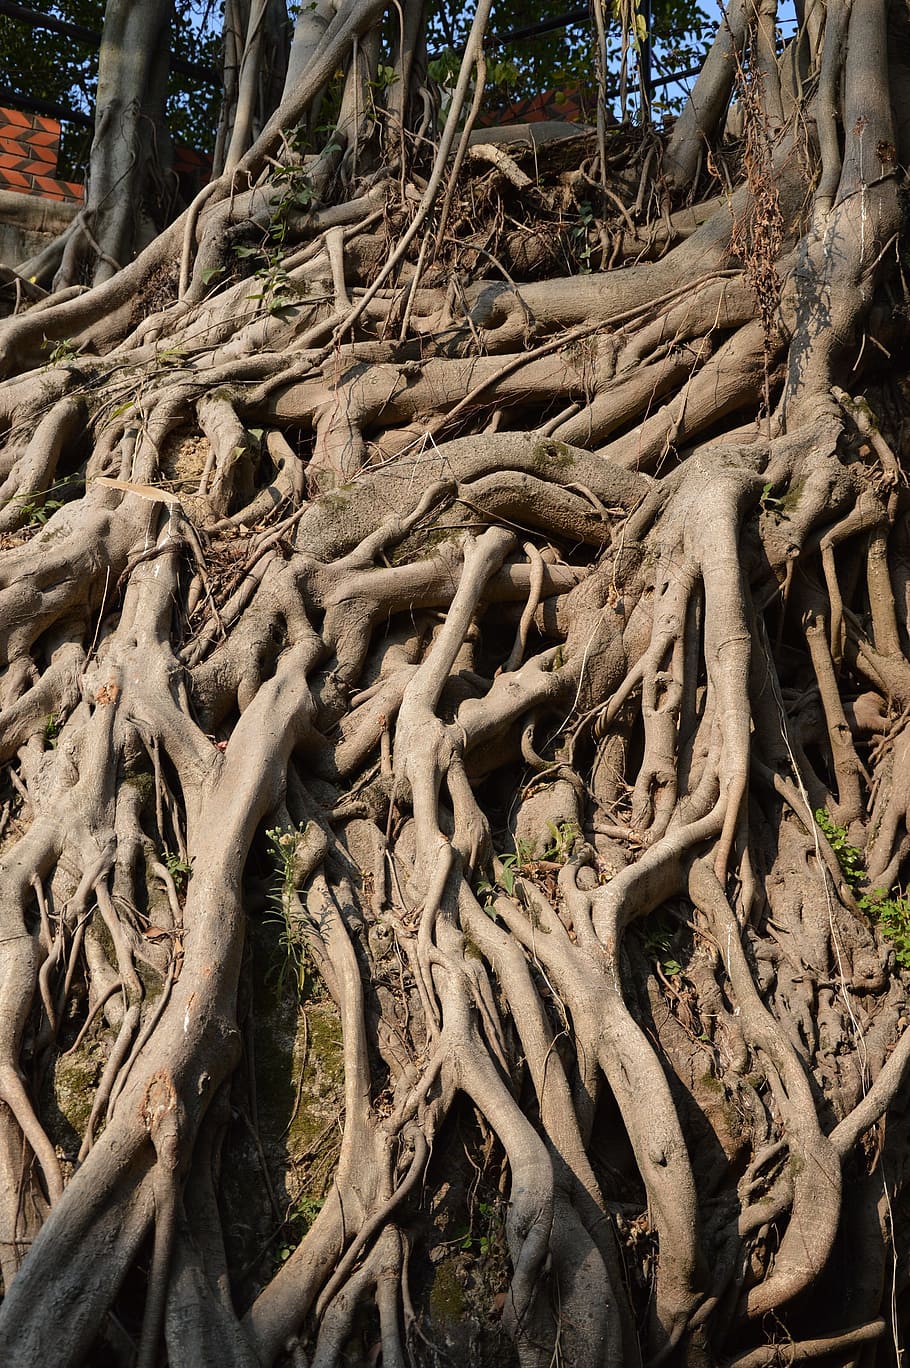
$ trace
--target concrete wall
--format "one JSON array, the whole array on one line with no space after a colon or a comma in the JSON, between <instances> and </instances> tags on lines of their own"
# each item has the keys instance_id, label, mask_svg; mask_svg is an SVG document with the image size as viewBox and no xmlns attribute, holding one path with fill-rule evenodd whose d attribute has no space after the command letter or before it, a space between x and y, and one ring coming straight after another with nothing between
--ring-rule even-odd
<instances>
[{"instance_id":1,"label":"concrete wall","mask_svg":"<svg viewBox=\"0 0 910 1368\"><path fill-rule=\"evenodd\" d=\"M82 206L77 203L40 198L36 195L22 194L0 189L0 264L15 266L33 256L64 230Z\"/></svg>"}]
</instances>

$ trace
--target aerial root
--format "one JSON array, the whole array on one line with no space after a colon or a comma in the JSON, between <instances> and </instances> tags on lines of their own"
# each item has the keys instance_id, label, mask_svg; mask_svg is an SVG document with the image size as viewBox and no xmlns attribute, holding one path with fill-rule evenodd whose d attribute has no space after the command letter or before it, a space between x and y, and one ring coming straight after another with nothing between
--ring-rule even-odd
<instances>
[{"instance_id":1,"label":"aerial root","mask_svg":"<svg viewBox=\"0 0 910 1368\"><path fill-rule=\"evenodd\" d=\"M781 1354L786 1353L788 1363L800 1363L820 1358L839 1351L848 1351L876 1341L886 1334L888 1327L886 1321L880 1318L838 1334L806 1340L789 1340L784 1344L771 1344L762 1346L727 1362L724 1368L770 1368L780 1361Z\"/></svg>"},{"instance_id":2,"label":"aerial root","mask_svg":"<svg viewBox=\"0 0 910 1368\"><path fill-rule=\"evenodd\" d=\"M590 905L598 895L581 892L572 905L572 919L580 943L573 947L560 920L530 883L515 881L522 897L529 901L527 913L508 897L496 898L496 910L529 953L542 962L569 1013L580 1049L596 1058L616 1098L653 1211L661 1249L651 1332L653 1351L677 1343L699 1299L702 1268L694 1185L686 1145L660 1063L622 998L617 967L619 945L600 936L600 946L594 953L581 947L596 945L592 930L585 932L584 917L591 918ZM640 1097L646 1094L649 1099L647 1120L642 1113ZM533 918L547 934L535 934ZM579 869L592 858L580 857Z\"/></svg>"},{"instance_id":3,"label":"aerial root","mask_svg":"<svg viewBox=\"0 0 910 1368\"><path fill-rule=\"evenodd\" d=\"M178 1174L181 1163L180 1107L172 1080L163 1070L146 1085L144 1121L155 1150L156 1160L152 1173L155 1211L153 1252L136 1368L153 1368L158 1359L158 1348L163 1324L176 1230L178 1191Z\"/></svg>"},{"instance_id":4,"label":"aerial root","mask_svg":"<svg viewBox=\"0 0 910 1368\"><path fill-rule=\"evenodd\" d=\"M763 1053L772 1067L769 1075L777 1106L786 1127L789 1149L797 1161L793 1168L791 1216L778 1249L772 1271L758 1285L746 1291L743 1306L750 1318L764 1313L771 1306L784 1304L813 1282L827 1262L837 1232L841 1207L841 1163L829 1139L821 1132L809 1080L802 1060L759 996L740 941L742 933L715 874L704 861L694 861L688 885L693 902L707 914L712 934L719 948L740 1013L746 1040Z\"/></svg>"}]
</instances>

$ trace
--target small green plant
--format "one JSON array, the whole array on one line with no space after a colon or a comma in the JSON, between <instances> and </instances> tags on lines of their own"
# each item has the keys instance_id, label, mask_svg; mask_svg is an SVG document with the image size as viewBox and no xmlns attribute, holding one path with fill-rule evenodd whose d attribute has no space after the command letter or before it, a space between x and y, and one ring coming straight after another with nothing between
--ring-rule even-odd
<instances>
[{"instance_id":1,"label":"small green plant","mask_svg":"<svg viewBox=\"0 0 910 1368\"><path fill-rule=\"evenodd\" d=\"M282 959L277 973L279 993L283 991L288 977L292 976L298 992L302 995L306 987L310 968L308 952L294 908L295 882L295 862L299 843L304 829L285 829L275 827L265 831L275 864L275 876L269 894L269 919L279 924L279 946L282 952Z\"/></svg>"},{"instance_id":2,"label":"small green plant","mask_svg":"<svg viewBox=\"0 0 910 1368\"><path fill-rule=\"evenodd\" d=\"M62 724L62 718L53 712L45 719L44 734L45 745L50 749L56 749L57 741Z\"/></svg>"},{"instance_id":3,"label":"small green plant","mask_svg":"<svg viewBox=\"0 0 910 1368\"><path fill-rule=\"evenodd\" d=\"M290 1208L282 1232L283 1238L276 1252L276 1261L279 1265L287 1261L308 1232L325 1203L325 1197L316 1198L308 1194L302 1194Z\"/></svg>"},{"instance_id":4,"label":"small green plant","mask_svg":"<svg viewBox=\"0 0 910 1368\"><path fill-rule=\"evenodd\" d=\"M26 528L31 528L44 526L53 513L64 506L62 500L45 500L41 503L25 502L22 506L22 525Z\"/></svg>"},{"instance_id":5,"label":"small green plant","mask_svg":"<svg viewBox=\"0 0 910 1368\"><path fill-rule=\"evenodd\" d=\"M186 360L186 351L184 347L178 345L170 348L156 349L155 360L158 365L164 367L175 367L182 366Z\"/></svg>"},{"instance_id":6,"label":"small green plant","mask_svg":"<svg viewBox=\"0 0 910 1368\"><path fill-rule=\"evenodd\" d=\"M548 829L552 838L552 843L543 851L542 859L554 863L564 864L571 856L576 842L582 834L574 821L564 821L558 825L548 821Z\"/></svg>"},{"instance_id":7,"label":"small green plant","mask_svg":"<svg viewBox=\"0 0 910 1368\"><path fill-rule=\"evenodd\" d=\"M177 853L165 849L164 858L164 863L173 881L178 894L185 892L188 883L192 875L192 867L190 862L183 858Z\"/></svg>"},{"instance_id":8,"label":"small green plant","mask_svg":"<svg viewBox=\"0 0 910 1368\"><path fill-rule=\"evenodd\" d=\"M269 255L265 266L256 271L254 278L262 282L262 289L246 297L251 301L262 301L268 313L274 316L279 315L297 302L302 292L286 270L280 263L280 259Z\"/></svg>"},{"instance_id":9,"label":"small green plant","mask_svg":"<svg viewBox=\"0 0 910 1368\"><path fill-rule=\"evenodd\" d=\"M487 82L489 86L508 91L517 86L520 79L520 72L514 61L508 59L492 60L488 63Z\"/></svg>"},{"instance_id":10,"label":"small green plant","mask_svg":"<svg viewBox=\"0 0 910 1368\"><path fill-rule=\"evenodd\" d=\"M656 917L649 924L643 939L643 949L648 960L658 965L665 978L683 974L683 966L675 956L676 928L664 918Z\"/></svg>"},{"instance_id":11,"label":"small green plant","mask_svg":"<svg viewBox=\"0 0 910 1368\"><path fill-rule=\"evenodd\" d=\"M523 872L532 860L532 849L530 843L519 838L514 851L499 857L500 869L495 885L485 878L481 878L475 886L475 890L486 912L495 920L496 914L493 900L497 893L504 892L510 897L514 897L516 876Z\"/></svg>"},{"instance_id":12,"label":"small green plant","mask_svg":"<svg viewBox=\"0 0 910 1368\"><path fill-rule=\"evenodd\" d=\"M497 917L494 902L494 897L497 890L487 878L481 877L475 885L475 893L485 912L495 921Z\"/></svg>"},{"instance_id":13,"label":"small green plant","mask_svg":"<svg viewBox=\"0 0 910 1368\"><path fill-rule=\"evenodd\" d=\"M498 881L499 885L511 898L514 894L516 871L520 872L520 856L515 852L503 856L501 862L502 868Z\"/></svg>"},{"instance_id":14,"label":"small green plant","mask_svg":"<svg viewBox=\"0 0 910 1368\"><path fill-rule=\"evenodd\" d=\"M860 900L860 907L876 918L883 933L890 942L894 950L897 963L904 969L910 969L910 898L903 894L896 897L888 896L887 890L876 889L869 897ZM884 894L880 899L875 897L879 894Z\"/></svg>"},{"instance_id":15,"label":"small green plant","mask_svg":"<svg viewBox=\"0 0 910 1368\"><path fill-rule=\"evenodd\" d=\"M55 342L45 335L43 339L44 348L48 356L47 367L65 365L77 359L80 354L80 349L71 338L65 338Z\"/></svg>"},{"instance_id":16,"label":"small green plant","mask_svg":"<svg viewBox=\"0 0 910 1368\"><path fill-rule=\"evenodd\" d=\"M763 487L760 499L760 505L763 510L776 512L782 509L782 500L772 493L773 485L771 482L766 482Z\"/></svg>"},{"instance_id":17,"label":"small green plant","mask_svg":"<svg viewBox=\"0 0 910 1368\"><path fill-rule=\"evenodd\" d=\"M511 898L514 894L516 876L523 872L532 859L532 848L530 842L519 838L516 842L514 851L501 857L502 871L498 883Z\"/></svg>"},{"instance_id":18,"label":"small green plant","mask_svg":"<svg viewBox=\"0 0 910 1368\"><path fill-rule=\"evenodd\" d=\"M579 264L579 273L588 274L592 271L591 259L595 250L595 244L591 242L590 229L597 227L592 206L589 201L581 201L578 206L579 220L571 230L571 236L574 252Z\"/></svg>"},{"instance_id":19,"label":"small green plant","mask_svg":"<svg viewBox=\"0 0 910 1368\"><path fill-rule=\"evenodd\" d=\"M268 230L268 238L277 247L284 246L291 224L291 217L295 212L311 210L315 201L316 195L307 177L300 166L292 163L273 166L272 183L282 186L281 193L272 206Z\"/></svg>"},{"instance_id":20,"label":"small green plant","mask_svg":"<svg viewBox=\"0 0 910 1368\"><path fill-rule=\"evenodd\" d=\"M452 49L446 49L441 56L433 59L428 64L427 69L429 77L442 88L454 87L460 68L460 59L457 53Z\"/></svg>"},{"instance_id":21,"label":"small green plant","mask_svg":"<svg viewBox=\"0 0 910 1368\"><path fill-rule=\"evenodd\" d=\"M845 880L851 889L855 891L868 880L861 852L850 843L846 828L836 824L826 809L818 809L815 813L815 818L819 828L828 841L836 857Z\"/></svg>"},{"instance_id":22,"label":"small green plant","mask_svg":"<svg viewBox=\"0 0 910 1368\"><path fill-rule=\"evenodd\" d=\"M903 969L910 969L910 896L883 888L870 889L868 876L861 853L849 840L846 828L835 823L826 809L818 809L815 814L816 823L832 847L845 881L856 896L857 904L861 911L875 920L893 948L897 962Z\"/></svg>"},{"instance_id":23,"label":"small green plant","mask_svg":"<svg viewBox=\"0 0 910 1368\"><path fill-rule=\"evenodd\" d=\"M382 94L398 81L398 73L392 65L379 64L377 68L375 80L368 83L377 94Z\"/></svg>"},{"instance_id":24,"label":"small green plant","mask_svg":"<svg viewBox=\"0 0 910 1368\"><path fill-rule=\"evenodd\" d=\"M474 1223L472 1219L472 1228L461 1241L461 1249L483 1259L489 1254L501 1233L502 1217L499 1204L495 1202L482 1202L477 1202L476 1211L478 1231L474 1233Z\"/></svg>"}]
</instances>

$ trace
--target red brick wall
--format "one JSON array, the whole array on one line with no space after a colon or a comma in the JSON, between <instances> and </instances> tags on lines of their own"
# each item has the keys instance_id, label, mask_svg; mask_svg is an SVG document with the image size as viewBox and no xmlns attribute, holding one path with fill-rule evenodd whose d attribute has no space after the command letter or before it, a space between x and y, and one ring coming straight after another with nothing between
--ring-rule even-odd
<instances>
[{"instance_id":1,"label":"red brick wall","mask_svg":"<svg viewBox=\"0 0 910 1368\"><path fill-rule=\"evenodd\" d=\"M484 111L477 121L480 126L506 125L548 121L583 123L596 117L596 102L589 94L586 102L578 88L572 88L564 91L547 91L523 100L517 100L500 109Z\"/></svg>"},{"instance_id":2,"label":"red brick wall","mask_svg":"<svg viewBox=\"0 0 910 1368\"><path fill-rule=\"evenodd\" d=\"M83 186L57 179L56 175L60 136L60 123L48 117L0 107L0 189L64 201L81 202L84 194Z\"/></svg>"}]
</instances>

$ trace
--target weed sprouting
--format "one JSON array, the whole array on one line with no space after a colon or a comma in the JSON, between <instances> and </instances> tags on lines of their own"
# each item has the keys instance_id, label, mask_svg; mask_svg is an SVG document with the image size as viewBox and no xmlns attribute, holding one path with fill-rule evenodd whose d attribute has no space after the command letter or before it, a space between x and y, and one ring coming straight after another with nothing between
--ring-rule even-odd
<instances>
[{"instance_id":1,"label":"weed sprouting","mask_svg":"<svg viewBox=\"0 0 910 1368\"><path fill-rule=\"evenodd\" d=\"M894 950L896 961L901 968L910 969L910 896L884 888L869 888L869 877L860 851L850 842L846 828L835 823L826 809L818 809L815 813L816 822L832 848L845 881L855 895L860 910L875 920Z\"/></svg>"},{"instance_id":2,"label":"weed sprouting","mask_svg":"<svg viewBox=\"0 0 910 1368\"><path fill-rule=\"evenodd\" d=\"M289 1259L308 1232L325 1203L325 1197L316 1197L306 1193L298 1197L289 1210L283 1229L284 1237L276 1252L276 1264L283 1264Z\"/></svg>"},{"instance_id":3,"label":"weed sprouting","mask_svg":"<svg viewBox=\"0 0 910 1368\"><path fill-rule=\"evenodd\" d=\"M171 850L164 850L164 863L173 881L178 894L184 893L192 874L192 863Z\"/></svg>"},{"instance_id":4,"label":"weed sprouting","mask_svg":"<svg viewBox=\"0 0 910 1368\"><path fill-rule=\"evenodd\" d=\"M683 967L680 961L675 957L678 928L663 917L657 916L649 921L643 936L642 947L647 959L658 966L666 978L683 974Z\"/></svg>"},{"instance_id":5,"label":"weed sprouting","mask_svg":"<svg viewBox=\"0 0 910 1368\"><path fill-rule=\"evenodd\" d=\"M295 879L295 864L299 843L305 833L303 828L284 829L275 827L267 830L266 835L275 864L275 873L268 897L268 918L279 925L279 945L282 956L277 972L278 990L282 992L290 976L293 980L300 995L304 994L312 967L295 905L296 884Z\"/></svg>"}]
</instances>

